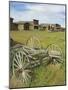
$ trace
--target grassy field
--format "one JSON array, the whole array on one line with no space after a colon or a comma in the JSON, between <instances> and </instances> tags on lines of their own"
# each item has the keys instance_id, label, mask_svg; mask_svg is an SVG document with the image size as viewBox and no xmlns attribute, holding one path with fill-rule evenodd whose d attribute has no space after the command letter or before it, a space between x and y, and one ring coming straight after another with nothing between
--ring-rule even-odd
<instances>
[{"instance_id":1,"label":"grassy field","mask_svg":"<svg viewBox=\"0 0 68 90\"><path fill-rule=\"evenodd\" d=\"M64 85L65 83L65 63L60 66L61 65L53 65L51 64L47 66L43 65L44 66L40 66L34 69L34 74L35 72L34 77L32 81L31 86L32 87L39 86L43 86L58 85ZM54 43L58 45L60 45L58 46L62 49L64 57L65 57L65 32L53 32L39 31L23 31L21 32L17 31L14 31L10 32L10 37L14 38L12 39L23 44L26 44L27 41L30 37L34 36L38 38L39 38L40 42L41 42L41 46L45 48L50 44ZM22 83L21 83L18 81L14 79L10 81L11 85L11 87L15 88L16 87L23 87Z\"/></svg>"}]
</instances>

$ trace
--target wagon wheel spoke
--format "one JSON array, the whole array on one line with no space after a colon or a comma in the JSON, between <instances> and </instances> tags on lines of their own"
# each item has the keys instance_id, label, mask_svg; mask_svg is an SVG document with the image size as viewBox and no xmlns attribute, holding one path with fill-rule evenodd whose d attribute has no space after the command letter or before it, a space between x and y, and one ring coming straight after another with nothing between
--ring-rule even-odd
<instances>
[{"instance_id":1,"label":"wagon wheel spoke","mask_svg":"<svg viewBox=\"0 0 68 90\"><path fill-rule=\"evenodd\" d=\"M28 68L30 64L29 59L26 54L22 51L17 51L19 52L15 53L15 55L13 59L13 76L14 74L16 78L20 80L25 84L28 84L28 80L29 82L31 78L30 72L32 71L28 69Z\"/></svg>"},{"instance_id":2,"label":"wagon wheel spoke","mask_svg":"<svg viewBox=\"0 0 68 90\"><path fill-rule=\"evenodd\" d=\"M28 39L26 43L27 46L31 48L41 48L41 44L39 39L36 37L32 37Z\"/></svg>"},{"instance_id":3,"label":"wagon wheel spoke","mask_svg":"<svg viewBox=\"0 0 68 90\"><path fill-rule=\"evenodd\" d=\"M64 61L62 59L63 57L61 48L57 45L53 44L52 44L50 45L49 45L47 49L49 57L51 58L49 58L50 62L51 62L55 64L58 63L62 63Z\"/></svg>"}]
</instances>

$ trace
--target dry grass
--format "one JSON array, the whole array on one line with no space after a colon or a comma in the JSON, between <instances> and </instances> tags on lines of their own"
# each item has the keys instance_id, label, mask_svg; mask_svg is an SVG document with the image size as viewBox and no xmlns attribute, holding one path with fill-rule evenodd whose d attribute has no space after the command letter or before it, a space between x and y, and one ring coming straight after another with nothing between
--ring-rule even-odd
<instances>
[{"instance_id":1,"label":"dry grass","mask_svg":"<svg viewBox=\"0 0 68 90\"><path fill-rule=\"evenodd\" d=\"M51 64L47 66L44 65L36 68L34 70L35 75L34 73L34 77L32 83L31 81L31 86L29 87L43 86L58 85L64 85L65 83L65 63L63 66L63 63L60 67L60 65L53 65ZM49 44L54 43L60 46L63 52L64 57L65 55L65 32L52 32L38 31L26 31L18 32L20 31L15 32L17 31L12 31L11 33L10 31L10 36L16 41L17 41L23 44L26 44L27 39L31 37L31 36L35 36L39 38L40 41L42 46L45 48L49 45ZM23 87L22 81L21 83L19 80L18 80L14 78L13 78L11 79L10 80L10 87L16 88L19 87Z\"/></svg>"}]
</instances>

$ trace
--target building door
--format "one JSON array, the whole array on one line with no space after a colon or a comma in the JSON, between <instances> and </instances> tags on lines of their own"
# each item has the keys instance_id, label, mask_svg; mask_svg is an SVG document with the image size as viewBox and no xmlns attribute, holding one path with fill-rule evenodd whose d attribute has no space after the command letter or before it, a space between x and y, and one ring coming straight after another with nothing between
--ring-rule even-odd
<instances>
[{"instance_id":1,"label":"building door","mask_svg":"<svg viewBox=\"0 0 68 90\"><path fill-rule=\"evenodd\" d=\"M29 30L29 23L25 23L24 26L24 30Z\"/></svg>"}]
</instances>

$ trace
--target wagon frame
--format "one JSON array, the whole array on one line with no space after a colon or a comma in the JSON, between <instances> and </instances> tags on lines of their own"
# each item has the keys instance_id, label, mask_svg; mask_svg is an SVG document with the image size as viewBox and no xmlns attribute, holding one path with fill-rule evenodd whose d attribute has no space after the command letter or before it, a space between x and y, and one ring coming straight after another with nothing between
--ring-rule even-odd
<instances>
[{"instance_id":1,"label":"wagon frame","mask_svg":"<svg viewBox=\"0 0 68 90\"><path fill-rule=\"evenodd\" d=\"M31 82L32 76L32 68L39 66L43 64L47 65L51 63L55 65L55 64L60 63L60 64L63 63L63 54L61 49L58 45L54 44L51 44L46 47L47 48L42 48L41 44L39 39L35 37L32 37L28 39L26 43L26 45L24 45L18 44L10 48L10 61L12 61L11 64L10 69L12 72L12 76L10 77L16 76L14 77L18 77L16 78L20 80L26 85L30 83L28 82Z\"/></svg>"}]
</instances>

